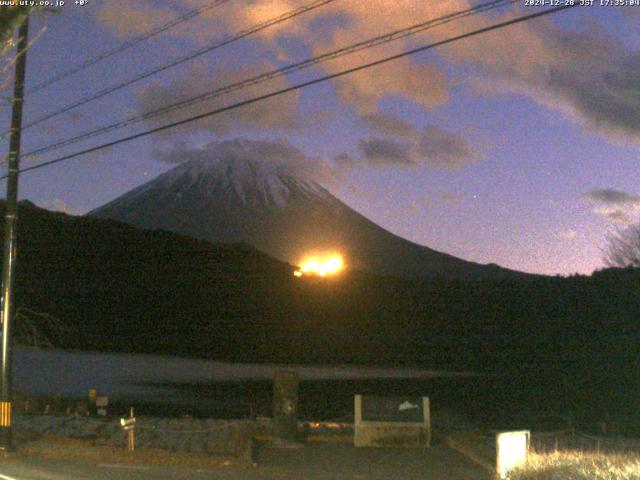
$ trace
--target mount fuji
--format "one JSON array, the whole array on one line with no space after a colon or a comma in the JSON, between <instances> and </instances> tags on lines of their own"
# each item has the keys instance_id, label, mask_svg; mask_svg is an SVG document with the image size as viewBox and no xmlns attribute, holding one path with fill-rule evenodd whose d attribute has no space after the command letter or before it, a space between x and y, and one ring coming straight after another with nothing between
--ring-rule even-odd
<instances>
[{"instance_id":1,"label":"mount fuji","mask_svg":"<svg viewBox=\"0 0 640 480\"><path fill-rule=\"evenodd\" d=\"M395 235L369 220L342 202L315 181L293 173L281 163L255 160L255 152L249 153L242 141L235 141L233 154L214 154L205 158L201 156L181 164L151 181L92 211L87 215L116 220L150 230L161 229L215 242L244 243L296 266L306 254L322 252L341 252L348 268L380 274L407 277L467 279L495 278L525 275L492 264L483 265L463 260L414 243Z\"/></svg>"}]
</instances>

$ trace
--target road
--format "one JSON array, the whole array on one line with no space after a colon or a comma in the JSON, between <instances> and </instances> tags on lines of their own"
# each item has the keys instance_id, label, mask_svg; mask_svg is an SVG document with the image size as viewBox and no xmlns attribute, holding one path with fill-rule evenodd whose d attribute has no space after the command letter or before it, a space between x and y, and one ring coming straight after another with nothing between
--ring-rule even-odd
<instances>
[{"instance_id":1,"label":"road","mask_svg":"<svg viewBox=\"0 0 640 480\"><path fill-rule=\"evenodd\" d=\"M0 480L113 480L120 479L143 480L155 479L164 480L184 480L191 479L195 480L217 478L208 472L196 469L189 469L169 467L157 467L122 465L35 458L18 458L3 460L0 466Z\"/></svg>"},{"instance_id":2,"label":"road","mask_svg":"<svg viewBox=\"0 0 640 480\"><path fill-rule=\"evenodd\" d=\"M149 480L153 479L164 480L200 479L223 480L241 479L252 480L297 480L302 478L310 480L353 480L357 479L376 480L480 480L489 479L489 475L479 467L469 462L465 457L442 445L437 445L426 450L394 449L357 449L349 445L321 444L298 449L262 449L259 455L259 467L255 468L247 465L223 467L213 470L180 467L129 465L49 459L20 456L2 460L0 464L0 480Z\"/></svg>"}]
</instances>

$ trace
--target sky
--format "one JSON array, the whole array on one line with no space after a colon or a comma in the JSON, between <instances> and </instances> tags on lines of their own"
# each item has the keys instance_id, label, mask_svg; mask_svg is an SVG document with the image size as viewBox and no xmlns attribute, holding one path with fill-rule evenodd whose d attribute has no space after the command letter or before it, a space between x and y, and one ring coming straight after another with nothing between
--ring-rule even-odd
<instances>
[{"instance_id":1,"label":"sky","mask_svg":"<svg viewBox=\"0 0 640 480\"><path fill-rule=\"evenodd\" d=\"M640 6L615 7L595 5L578 7L454 43L272 99L21 175L20 196L48 209L81 215L174 167L194 150L224 139L267 140L294 153L297 171L313 178L353 208L390 231L415 242L472 261L543 274L589 273L601 267L607 235L640 220ZM23 154L100 126L145 113L183 99L379 35L465 9L477 3L464 0L337 0L158 74L23 131ZM228 0L206 12L46 88L26 96L24 123L29 123L97 91L119 83L306 4L312 0ZM69 0L55 15L33 16L27 63L27 89L213 0L90 0L82 7ZM522 3L454 21L400 40L331 61L38 156L25 156L21 165L25 167L219 107L541 9ZM3 132L10 126L11 54L0 59L0 125Z\"/></svg>"}]
</instances>

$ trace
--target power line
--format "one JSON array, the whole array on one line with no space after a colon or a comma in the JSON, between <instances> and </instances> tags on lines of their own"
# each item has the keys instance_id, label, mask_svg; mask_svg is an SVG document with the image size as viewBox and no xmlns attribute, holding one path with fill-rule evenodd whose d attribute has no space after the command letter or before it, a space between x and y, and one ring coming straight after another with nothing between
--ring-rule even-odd
<instances>
[{"instance_id":1,"label":"power line","mask_svg":"<svg viewBox=\"0 0 640 480\"><path fill-rule=\"evenodd\" d=\"M23 126L21 130L25 130L83 105L138 82L151 76L196 58L202 55L223 47L274 25L285 21L333 2L337 0L316 0L308 4L294 9L264 22L259 23L234 35L212 45L197 50L187 55L147 71L134 77L68 104L58 110L45 115ZM5 135L10 132L4 132L3 135Z\"/></svg>"},{"instance_id":2,"label":"power line","mask_svg":"<svg viewBox=\"0 0 640 480\"><path fill-rule=\"evenodd\" d=\"M166 31L180 24L228 2L230 0L216 0L211 3L185 13L162 25L152 29L139 36L125 42L109 50L103 52L49 79L42 82L27 90L27 96L60 81L110 57L128 49L150 38Z\"/></svg>"},{"instance_id":3,"label":"power line","mask_svg":"<svg viewBox=\"0 0 640 480\"><path fill-rule=\"evenodd\" d=\"M80 134L26 153L23 158L42 154L99 135L120 129L129 126L138 122L226 94L274 79L287 74L314 66L337 58L403 38L462 18L518 2L520 0L496 0L423 22L388 33L317 56L237 82L210 91L155 110Z\"/></svg>"},{"instance_id":4,"label":"power line","mask_svg":"<svg viewBox=\"0 0 640 480\"><path fill-rule=\"evenodd\" d=\"M321 77L249 99L237 103L142 132L67 155L20 170L20 172L26 172L38 169L65 161L87 154L140 138L169 129L262 101L323 82L377 66L408 56L481 34L554 13L577 6L579 4L567 4L542 11L522 16L485 27L419 47L397 54ZM7 178L7 175L3 175L0 180Z\"/></svg>"}]
</instances>

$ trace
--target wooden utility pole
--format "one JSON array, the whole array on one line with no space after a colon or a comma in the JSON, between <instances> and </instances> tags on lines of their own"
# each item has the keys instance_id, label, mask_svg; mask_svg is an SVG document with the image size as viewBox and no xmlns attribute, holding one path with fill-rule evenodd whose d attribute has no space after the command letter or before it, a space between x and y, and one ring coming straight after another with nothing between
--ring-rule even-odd
<instances>
[{"instance_id":1,"label":"wooden utility pole","mask_svg":"<svg viewBox=\"0 0 640 480\"><path fill-rule=\"evenodd\" d=\"M14 314L13 296L16 255L16 232L19 164L22 118L26 64L26 55L28 40L28 25L29 17L27 16L19 29L16 59L15 74L8 163L3 259L2 286L2 342L0 390L0 450L8 451L13 449L12 432L12 341L11 331Z\"/></svg>"}]
</instances>

